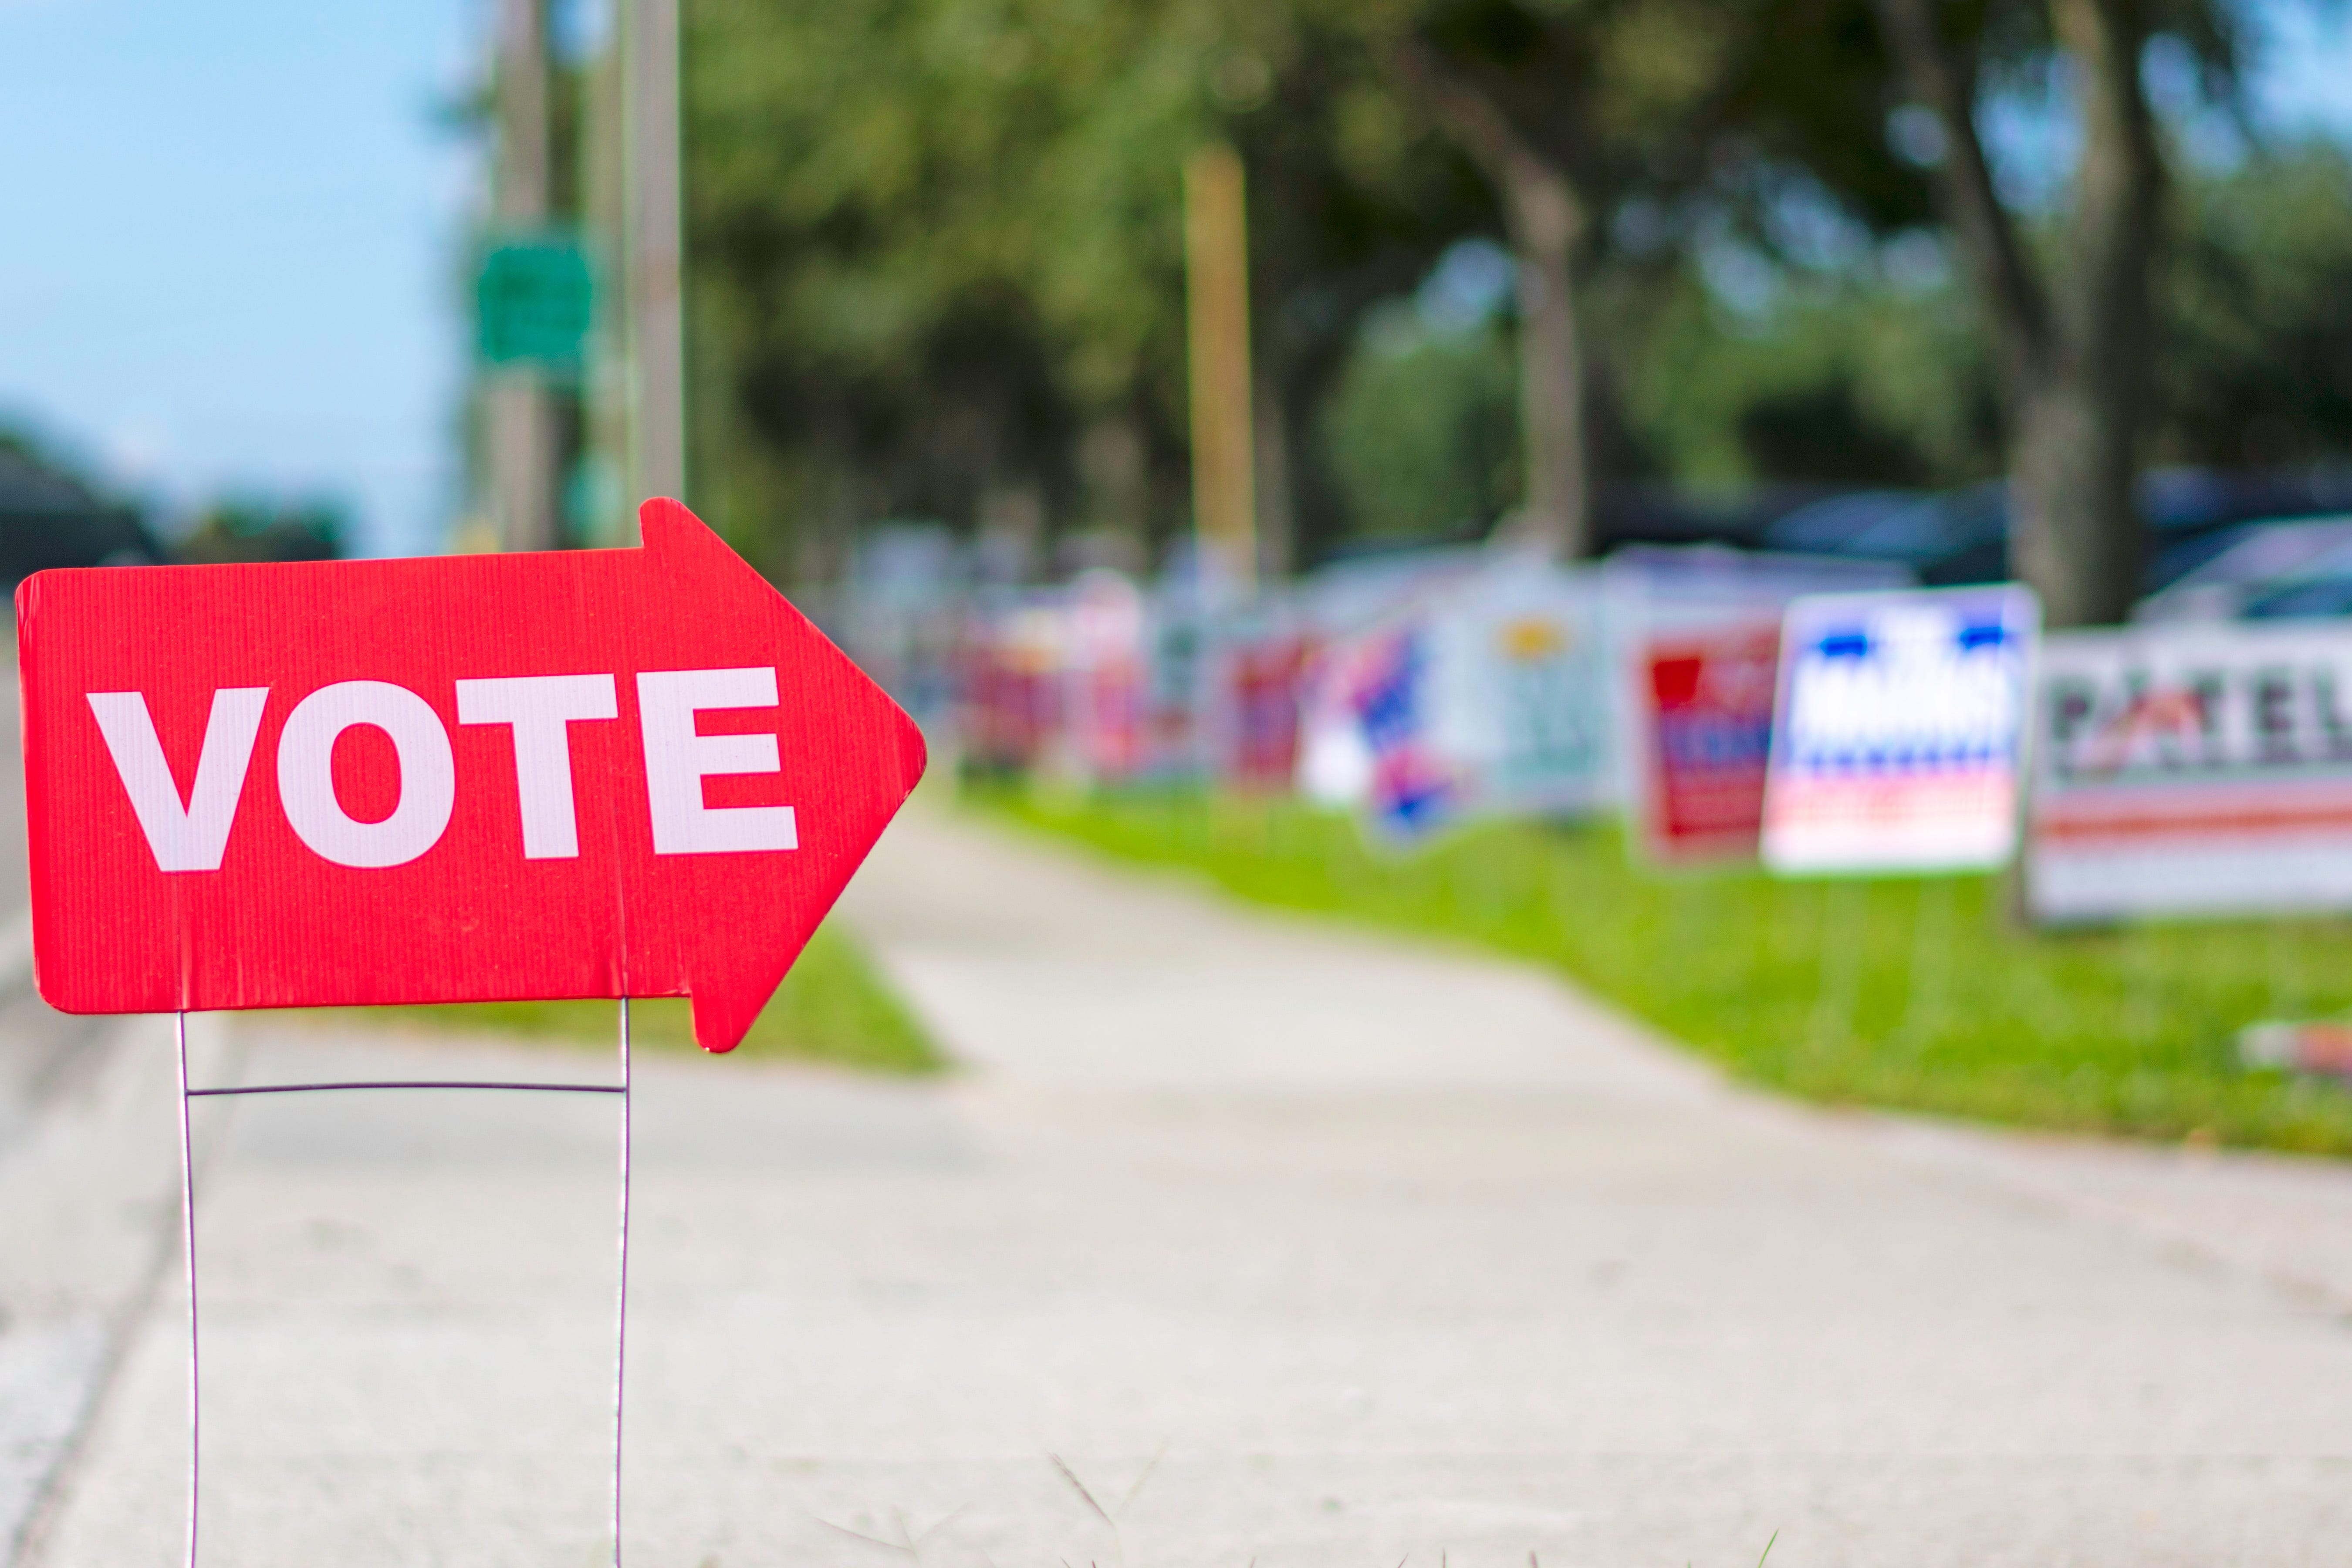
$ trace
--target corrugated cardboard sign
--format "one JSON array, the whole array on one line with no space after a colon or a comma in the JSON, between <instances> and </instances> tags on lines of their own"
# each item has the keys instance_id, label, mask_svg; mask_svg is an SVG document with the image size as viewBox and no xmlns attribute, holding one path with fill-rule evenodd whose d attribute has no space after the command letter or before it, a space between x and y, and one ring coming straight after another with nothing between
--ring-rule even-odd
<instances>
[{"instance_id":1,"label":"corrugated cardboard sign","mask_svg":"<svg viewBox=\"0 0 2352 1568\"><path fill-rule=\"evenodd\" d=\"M1355 806L1375 841L1395 847L1423 843L1459 818L1464 793L1456 771L1433 746L1428 632L1422 616L1407 613L1382 626L1335 642L1324 649L1313 675L1300 772L1302 787L1311 799Z\"/></svg>"},{"instance_id":2,"label":"corrugated cardboard sign","mask_svg":"<svg viewBox=\"0 0 2352 1568\"><path fill-rule=\"evenodd\" d=\"M2052 636L2044 646L2028 853L2029 904L2036 918L2054 921L2102 920L2137 914L2263 912L2352 908L2352 626L2318 623L2171 625Z\"/></svg>"},{"instance_id":3,"label":"corrugated cardboard sign","mask_svg":"<svg viewBox=\"0 0 2352 1568\"><path fill-rule=\"evenodd\" d=\"M1641 774L1639 799L1642 844L1654 858L1669 861L1754 858L1758 852L1771 733L1780 631L1776 619L1656 636L1641 647L1636 679L1637 739Z\"/></svg>"},{"instance_id":4,"label":"corrugated cardboard sign","mask_svg":"<svg viewBox=\"0 0 2352 1568\"><path fill-rule=\"evenodd\" d=\"M1091 783L1122 783L1139 777L1148 763L1146 639L1146 608L1141 595L1131 582L1115 572L1097 570L1084 574L1072 586L1066 680L1069 765L1076 777Z\"/></svg>"},{"instance_id":5,"label":"corrugated cardboard sign","mask_svg":"<svg viewBox=\"0 0 2352 1568\"><path fill-rule=\"evenodd\" d=\"M2022 764L2021 749L2039 607L2026 588L1995 587L1803 597L1790 605L1783 625L1772 748L1765 802L1760 851L1769 868L1794 874L1858 874L1987 868L2004 864L2015 850Z\"/></svg>"},{"instance_id":6,"label":"corrugated cardboard sign","mask_svg":"<svg viewBox=\"0 0 2352 1568\"><path fill-rule=\"evenodd\" d=\"M1507 560L1436 597L1428 616L1433 744L1463 783L1468 811L1498 815L1584 813L1612 804L1617 782L1612 764L1611 668L1599 582L1590 574Z\"/></svg>"},{"instance_id":7,"label":"corrugated cardboard sign","mask_svg":"<svg viewBox=\"0 0 2352 1568\"><path fill-rule=\"evenodd\" d=\"M644 549L372 562L67 571L29 577L17 596L37 980L52 1005L86 1013L545 998L691 995L698 1040L720 1051L738 1041L923 770L922 736L898 707L680 504L656 500L643 509Z\"/></svg>"},{"instance_id":8,"label":"corrugated cardboard sign","mask_svg":"<svg viewBox=\"0 0 2352 1568\"><path fill-rule=\"evenodd\" d=\"M1209 773L1220 785L1244 793L1270 793L1289 788L1297 772L1301 727L1301 708L1310 656L1308 632L1291 605L1267 598L1246 609L1225 614L1209 622L1201 659L1202 740Z\"/></svg>"}]
</instances>

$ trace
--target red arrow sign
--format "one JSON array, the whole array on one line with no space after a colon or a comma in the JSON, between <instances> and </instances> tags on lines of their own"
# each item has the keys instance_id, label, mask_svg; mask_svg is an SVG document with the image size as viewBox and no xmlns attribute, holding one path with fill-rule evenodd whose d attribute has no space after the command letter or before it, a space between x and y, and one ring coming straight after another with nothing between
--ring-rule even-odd
<instances>
[{"instance_id":1,"label":"red arrow sign","mask_svg":"<svg viewBox=\"0 0 2352 1568\"><path fill-rule=\"evenodd\" d=\"M697 1039L713 1051L735 1046L923 770L924 743L907 715L680 503L655 500L641 510L645 549L379 562L56 571L27 578L17 594L37 982L53 1006L81 1013L575 997L691 995Z\"/></svg>"}]
</instances>

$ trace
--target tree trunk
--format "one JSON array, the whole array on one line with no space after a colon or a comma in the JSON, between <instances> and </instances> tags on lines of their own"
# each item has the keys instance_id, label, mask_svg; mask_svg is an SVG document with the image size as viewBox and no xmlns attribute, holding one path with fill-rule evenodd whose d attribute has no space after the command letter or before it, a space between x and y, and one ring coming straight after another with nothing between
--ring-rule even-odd
<instances>
[{"instance_id":1,"label":"tree trunk","mask_svg":"<svg viewBox=\"0 0 2352 1568\"><path fill-rule=\"evenodd\" d=\"M1524 536L1554 559L1574 559L1592 552L1581 381L1582 362L1573 290L1573 250L1581 226L1580 205L1559 172L1530 157L1515 158L1506 175L1506 212L1517 268L1517 291L1519 309L1519 394L1524 472L1521 526Z\"/></svg>"},{"instance_id":2,"label":"tree trunk","mask_svg":"<svg viewBox=\"0 0 2352 1568\"><path fill-rule=\"evenodd\" d=\"M2055 296L2053 317L2065 361L2054 391L2080 405L2076 440L2063 451L2048 450L2053 437L2027 426L2013 438L2019 472L2029 450L2051 462L2029 487L2042 515L2013 507L2013 553L2035 571L2053 625L2106 625L2125 619L2142 587L2143 531L2134 491L2151 372L2156 253L2159 244L2163 169L2140 71L2147 34L2142 0L2053 0L2056 33L2076 64L2084 140L2067 271Z\"/></svg>"},{"instance_id":3,"label":"tree trunk","mask_svg":"<svg viewBox=\"0 0 2352 1568\"><path fill-rule=\"evenodd\" d=\"M2034 272L2012 216L2000 204L1976 122L1974 38L1947 33L1938 0L1877 0L1881 20L1915 96L1942 121L1948 153L1937 172L1938 194L1984 307L2000 371L2009 458L2011 569L2041 595L2046 624L2054 627L2116 623L2126 616L2141 590L2142 527L2133 497L2153 328L2153 262L2158 237L2163 170L2138 68L2147 31L2139 0L2051 0L2054 32L2075 66L2084 144L2063 268L2048 280Z\"/></svg>"},{"instance_id":4,"label":"tree trunk","mask_svg":"<svg viewBox=\"0 0 2352 1568\"><path fill-rule=\"evenodd\" d=\"M1575 258L1587 220L1583 205L1567 174L1516 130L1501 109L1425 46L1410 41L1398 50L1398 71L1433 110L1442 124L1491 182L1503 206L1506 226L1517 267L1519 390L1524 489L1517 531L1553 560L1575 559L1591 554L1596 546L1591 517L1591 482L1582 403L1583 365L1574 291Z\"/></svg>"},{"instance_id":5,"label":"tree trunk","mask_svg":"<svg viewBox=\"0 0 2352 1568\"><path fill-rule=\"evenodd\" d=\"M2117 624L2125 619L2140 594L2143 528L2135 505L2137 396L2116 396L2084 377L2061 374L2018 403L2007 445L2010 477L2010 556L2012 574L2036 588L2046 626L2054 628Z\"/></svg>"}]
</instances>

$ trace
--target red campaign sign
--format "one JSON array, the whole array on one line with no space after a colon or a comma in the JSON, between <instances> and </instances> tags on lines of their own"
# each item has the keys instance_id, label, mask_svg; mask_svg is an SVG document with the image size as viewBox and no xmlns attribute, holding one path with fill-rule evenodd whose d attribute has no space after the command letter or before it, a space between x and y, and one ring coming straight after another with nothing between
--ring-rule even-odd
<instances>
[{"instance_id":1,"label":"red campaign sign","mask_svg":"<svg viewBox=\"0 0 2352 1568\"><path fill-rule=\"evenodd\" d=\"M1640 663L1641 695L1649 720L1644 747L1643 836L1651 854L1663 860L1754 857L1758 852L1773 715L1779 641L1778 626L1763 624L1664 637L1649 645Z\"/></svg>"},{"instance_id":2,"label":"red campaign sign","mask_svg":"<svg viewBox=\"0 0 2352 1568\"><path fill-rule=\"evenodd\" d=\"M924 769L925 743L911 719L679 502L654 500L641 510L645 548L393 561L51 571L26 579L17 595L37 981L44 999L68 1013L104 1013L583 997L690 995L698 1041L721 1052L737 1044Z\"/></svg>"},{"instance_id":3,"label":"red campaign sign","mask_svg":"<svg viewBox=\"0 0 2352 1568\"><path fill-rule=\"evenodd\" d=\"M1226 711L1219 770L1223 782L1244 790L1287 790L1295 782L1300 737L1300 703L1309 652L1305 638L1291 634L1276 634L1240 643L1224 650L1220 660Z\"/></svg>"}]
</instances>

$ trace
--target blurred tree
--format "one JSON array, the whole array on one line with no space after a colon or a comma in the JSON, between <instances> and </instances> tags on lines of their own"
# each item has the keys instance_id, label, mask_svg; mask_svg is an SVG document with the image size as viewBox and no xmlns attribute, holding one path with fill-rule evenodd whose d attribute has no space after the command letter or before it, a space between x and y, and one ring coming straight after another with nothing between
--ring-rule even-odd
<instances>
[{"instance_id":1,"label":"blurred tree","mask_svg":"<svg viewBox=\"0 0 2352 1568\"><path fill-rule=\"evenodd\" d=\"M1697 227L1702 209L1770 237L1764 214L1797 184L1818 203L1876 222L1923 207L1920 180L1876 151L1880 97L1866 0L1741 0L1728 10L1683 0L1241 4L1239 0L891 0L858 6L697 0L689 7L689 209L706 362L726 360L725 398L761 455L729 468L766 490L722 515L820 514L793 571L830 577L851 521L900 511L969 519L1034 550L1052 518L1121 522L1163 537L1183 523L1181 277L1176 174L1187 152L1213 134L1233 140L1248 163L1266 530L1310 554L1338 533L1342 509L1315 425L1370 306L1411 288L1455 239L1506 229L1536 245L1504 182L1482 183L1431 102L1475 101L1574 177L1579 254L1601 247L1622 212L1639 205L1663 250ZM1521 443L1557 547L1580 552L1588 432L1568 253L1554 246L1521 270L1519 401L1546 439Z\"/></svg>"},{"instance_id":2,"label":"blurred tree","mask_svg":"<svg viewBox=\"0 0 2352 1568\"><path fill-rule=\"evenodd\" d=\"M1794 202L1872 227L1913 220L1924 198L1916 174L1888 155L1882 132L1885 68L1864 0L1391 0L1357 10L1362 27L1385 35L1391 66L1483 172L1496 194L1518 268L1519 395L1524 479L1520 529L1552 555L1580 555L1592 550L1586 342L1578 320L1579 290L1592 251L1630 226L1697 235L1711 224L1778 244L1774 212Z\"/></svg>"},{"instance_id":3,"label":"blurred tree","mask_svg":"<svg viewBox=\"0 0 2352 1568\"><path fill-rule=\"evenodd\" d=\"M1116 533L1131 561L1187 527L1180 168L1210 138L1236 144L1248 167L1263 520L1310 561L1349 529L1470 524L1521 498L1556 549L1589 547L1573 521L1598 471L1726 482L1783 478L1940 483L2095 463L2021 426L2021 394L2051 379L2078 403L2115 389L2083 371L2130 307L2089 304L2068 256L2122 265L2084 241L2084 183L1991 195L1988 228L2041 304L2036 338L2000 327L1968 226L1927 229L1930 178L1952 184L1967 153L1883 51L1881 19L1910 0L688 0L688 149L698 430L726 447L696 483L740 546L778 575L834 579L853 525L894 515L938 516L992 536L995 558L1045 566L1055 549ZM2182 187L2188 239L2164 269L2162 361L2138 347L2152 456L2328 451L2342 403L2338 175L2300 153ZM2035 0L1921 0L1936 24L1933 61L1962 67L1974 113L2065 100L2064 39ZM1501 319L1398 348L1367 315L1411 293L1462 240L1511 238ZM2189 0L2165 0L2141 35L2181 39L2210 97L2227 96L2229 42ZM1496 366L1513 353L1515 422L1541 442L1496 430ZM1532 229L1553 197L1572 204L1567 249ZM1404 451L1432 451L1433 482L1403 486Z\"/></svg>"},{"instance_id":4,"label":"blurred tree","mask_svg":"<svg viewBox=\"0 0 2352 1568\"><path fill-rule=\"evenodd\" d=\"M2166 161L2146 83L2148 49L2160 37L2188 52L2206 93L2225 100L2235 89L2233 14L2216 0L1875 0L1914 104L1896 114L1919 116L1912 139L1916 161L1934 165L1940 201L1980 300L2002 397L2011 492L2010 549L2014 571L2039 591L2049 625L2064 626L2120 621L2139 591L2141 532L2132 497L2152 392ZM2056 254L2043 258L2001 185L1983 132L1988 100L2003 89L2063 82L2080 145Z\"/></svg>"},{"instance_id":5,"label":"blurred tree","mask_svg":"<svg viewBox=\"0 0 2352 1568\"><path fill-rule=\"evenodd\" d=\"M1383 538L1476 537L1517 499L1517 443L1514 415L1518 376L1510 346L1497 322L1476 322L1434 331L1400 301L1387 306L1369 323L1361 351L1351 356L1325 408L1320 430L1359 532Z\"/></svg>"},{"instance_id":6,"label":"blurred tree","mask_svg":"<svg viewBox=\"0 0 2352 1568\"><path fill-rule=\"evenodd\" d=\"M970 519L1034 553L1054 519L1164 538L1185 521L1180 169L1186 153L1213 135L1234 140L1249 165L1255 305L1269 532L1314 540L1335 531L1337 505L1311 437L1313 416L1366 307L1414 281L1452 237L1492 220L1486 198L1448 150L1410 125L1362 41L1289 8L1218 0L897 0L860 6L698 0L689 6L689 214L706 346L730 362L724 395L761 457L730 468L760 477L770 492L736 510L774 514L784 496L826 521L803 537L800 576L830 576L850 521L900 511Z\"/></svg>"},{"instance_id":7,"label":"blurred tree","mask_svg":"<svg viewBox=\"0 0 2352 1568\"><path fill-rule=\"evenodd\" d=\"M2271 467L2352 458L2352 154L2335 145L2316 142L2257 152L2239 169L2183 182L2180 193L2181 225L2165 278L2163 352L2154 390L2158 409L2151 436L2151 456L2165 460L2225 467Z\"/></svg>"},{"instance_id":8,"label":"blurred tree","mask_svg":"<svg viewBox=\"0 0 2352 1568\"><path fill-rule=\"evenodd\" d=\"M1631 330L1625 381L1629 416L1669 478L1686 485L1732 489L1759 481L1832 481L1874 485L1958 485L1998 476L2001 461L1999 405L1972 297L1933 269L1934 243L1915 234L1889 248L1896 261L1875 258L1835 272L1780 279L1764 307L1744 315L1732 310L1691 268L1679 272L1662 298Z\"/></svg>"},{"instance_id":9,"label":"blurred tree","mask_svg":"<svg viewBox=\"0 0 2352 1568\"><path fill-rule=\"evenodd\" d=\"M1940 242L1914 231L1853 265L1819 273L1783 268L1756 309L1735 310L1687 268L1631 326L1624 384L1630 416L1667 474L1685 484L1729 485L1780 479L1959 485L1999 476L2006 460L1999 383L1976 292L1945 265ZM2176 187L2179 219L2160 269L2145 458L2152 462L2261 468L2352 461L2352 321L2341 302L2352 294L2352 153L2327 142L2266 150L2183 178ZM2052 242L2047 223L2026 226L2037 248Z\"/></svg>"},{"instance_id":10,"label":"blurred tree","mask_svg":"<svg viewBox=\"0 0 2352 1568\"><path fill-rule=\"evenodd\" d=\"M1290 563L1309 561L1364 522L1354 490L1333 463L1322 415L1352 363L1369 312L1417 286L1455 242L1496 231L1493 196L1415 103L1398 92L1379 36L1366 36L1350 16L1326 16L1311 6L1294 6L1286 26L1263 39L1266 53L1225 51L1210 69L1212 100L1249 167L1255 358L1269 397L1261 400L1262 527L1272 536L1288 535Z\"/></svg>"},{"instance_id":11,"label":"blurred tree","mask_svg":"<svg viewBox=\"0 0 2352 1568\"><path fill-rule=\"evenodd\" d=\"M154 563L163 558L137 509L108 497L102 486L79 469L79 465L30 433L0 425L0 581L12 584L35 572L61 567Z\"/></svg>"},{"instance_id":12,"label":"blurred tree","mask_svg":"<svg viewBox=\"0 0 2352 1568\"><path fill-rule=\"evenodd\" d=\"M721 520L769 569L818 582L837 576L850 525L900 511L986 518L1018 531L1061 483L1055 440L1067 420L1042 337L1034 205L1021 187L1060 112L1064 89L1026 29L1002 9L954 0L884 0L868 5L698 0L687 7L688 217L699 358L723 347L726 374L698 414L698 423L734 427L752 461L730 461L715 491ZM1090 342L1113 356L1124 323L1107 322ZM1062 258L1083 275L1088 258ZM772 526L793 517L790 538Z\"/></svg>"},{"instance_id":13,"label":"blurred tree","mask_svg":"<svg viewBox=\"0 0 2352 1568\"><path fill-rule=\"evenodd\" d=\"M341 557L349 523L347 510L337 502L318 500L286 502L233 497L215 503L200 514L196 526L178 541L173 552L181 563L195 564L326 560Z\"/></svg>"}]
</instances>

